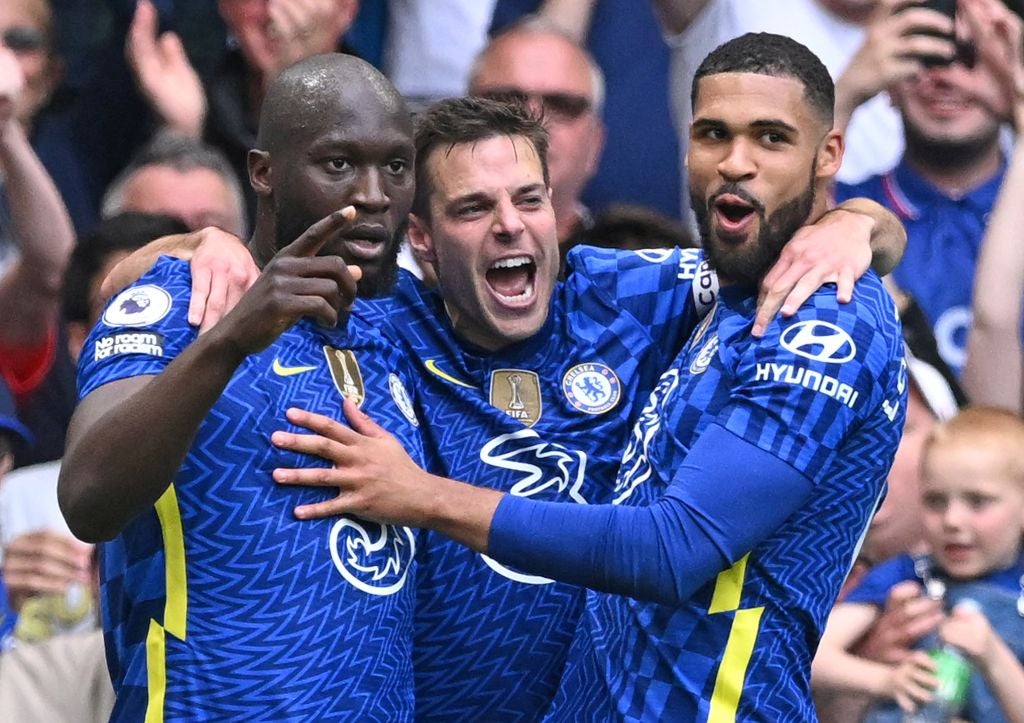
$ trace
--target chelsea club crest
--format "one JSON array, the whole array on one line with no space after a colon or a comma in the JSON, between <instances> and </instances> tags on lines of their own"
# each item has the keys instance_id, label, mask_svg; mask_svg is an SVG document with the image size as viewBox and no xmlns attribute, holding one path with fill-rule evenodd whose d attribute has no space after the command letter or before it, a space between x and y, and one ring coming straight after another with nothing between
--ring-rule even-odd
<instances>
[{"instance_id":1,"label":"chelsea club crest","mask_svg":"<svg viewBox=\"0 0 1024 723\"><path fill-rule=\"evenodd\" d=\"M562 387L567 400L577 409L588 414L603 414L616 406L621 397L621 383L614 371L604 364L596 363L585 363L574 366L567 371L563 378Z\"/></svg>"}]
</instances>

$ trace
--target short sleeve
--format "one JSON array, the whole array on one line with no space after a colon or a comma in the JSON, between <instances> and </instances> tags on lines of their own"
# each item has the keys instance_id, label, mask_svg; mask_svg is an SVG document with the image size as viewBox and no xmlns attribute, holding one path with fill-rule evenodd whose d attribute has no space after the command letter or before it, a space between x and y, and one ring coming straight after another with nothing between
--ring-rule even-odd
<instances>
[{"instance_id":1,"label":"short sleeve","mask_svg":"<svg viewBox=\"0 0 1024 723\"><path fill-rule=\"evenodd\" d=\"M187 262L163 256L149 272L111 300L83 346L78 367L79 398L83 398L102 385L134 376L158 374L197 337L197 329L188 324L187 315L191 289L191 275Z\"/></svg>"},{"instance_id":2,"label":"short sleeve","mask_svg":"<svg viewBox=\"0 0 1024 723\"><path fill-rule=\"evenodd\" d=\"M721 352L732 374L730 398L716 421L741 438L777 456L813 480L821 479L821 471L829 467L850 432L872 415L890 412L892 421L904 406L900 378L903 359L898 322L890 301L875 278L874 287L859 286L853 302L839 305L833 289L822 289L790 319L775 319L761 340L750 337L748 316L732 315L719 326ZM891 432L898 435L899 424Z\"/></svg>"}]
</instances>

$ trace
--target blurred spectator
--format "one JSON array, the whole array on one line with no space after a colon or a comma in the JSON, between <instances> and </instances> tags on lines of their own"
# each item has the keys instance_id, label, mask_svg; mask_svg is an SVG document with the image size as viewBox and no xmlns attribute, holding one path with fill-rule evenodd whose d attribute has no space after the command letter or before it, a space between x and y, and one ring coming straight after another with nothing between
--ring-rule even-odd
<instances>
[{"instance_id":1,"label":"blurred spectator","mask_svg":"<svg viewBox=\"0 0 1024 723\"><path fill-rule=\"evenodd\" d=\"M191 65L178 36L170 31L158 35L158 17L151 0L139 0L134 20L128 36L126 51L141 92L162 122L181 133L204 136L210 143L224 152L233 167L247 201L247 218L253 218L255 198L248 181L247 153L254 145L259 111L265 91L281 70L299 60L317 54L339 50L343 35L351 25L359 5L358 0L219 0L218 7L230 34L230 48L221 65L205 89Z\"/></svg>"},{"instance_id":2,"label":"blurred spectator","mask_svg":"<svg viewBox=\"0 0 1024 723\"><path fill-rule=\"evenodd\" d=\"M603 72L605 80L605 95L601 117L606 129L606 142L596 171L582 193L582 201L598 213L613 202L647 206L673 217L680 217L680 147L669 104L669 53L652 8L647 4L633 0L497 0L491 34L500 33L529 13L535 13L586 48Z\"/></svg>"},{"instance_id":3,"label":"blurred spectator","mask_svg":"<svg viewBox=\"0 0 1024 723\"><path fill-rule=\"evenodd\" d=\"M62 275L74 242L74 231L55 185L31 147L18 114L35 103L24 98L38 98L38 92L31 90L33 81L26 82L22 64L14 52L5 46L0 48L0 168L3 172L3 194L9 206L8 228L16 248L0 274L0 365L0 375L16 396L21 418L34 432L37 443L32 449L18 455L18 464L63 445L63 430L51 435L45 420L48 415L65 410L65 424L74 400L72 375L67 377L69 393L51 398L39 389L54 366L58 341L59 292ZM35 401L43 403L38 409L32 406Z\"/></svg>"},{"instance_id":4,"label":"blurred spectator","mask_svg":"<svg viewBox=\"0 0 1024 723\"><path fill-rule=\"evenodd\" d=\"M424 106L439 99L465 95L473 61L486 45L496 0L433 0L428 3L417 0L389 0L387 4L388 16L383 69L397 89L416 106Z\"/></svg>"},{"instance_id":5,"label":"blurred spectator","mask_svg":"<svg viewBox=\"0 0 1024 723\"><path fill-rule=\"evenodd\" d=\"M96 221L102 189L126 160L146 132L145 106L133 91L123 54L91 53L85 63L81 54L92 41L87 35L100 29L89 24L84 27L69 25L67 17L61 18L63 29L75 35L74 40L57 37L55 19L49 0L5 0L0 6L0 33L5 47L14 53L24 77L26 92L17 114L34 150L54 181L78 233L84 233ZM74 48L75 66L67 69L59 52L65 44ZM0 236L5 229L7 210L0 210ZM98 6L94 16L106 15ZM74 16L82 17L77 7Z\"/></svg>"},{"instance_id":6,"label":"blurred spectator","mask_svg":"<svg viewBox=\"0 0 1024 723\"><path fill-rule=\"evenodd\" d=\"M96 571L92 564L92 546L79 542L71 534L58 507L56 492L60 461L26 467L9 474L0 488L0 545L3 551L3 574L12 608L20 611L15 634L19 645L0 657L0 720L57 720L68 722L108 720L113 704L113 692L105 665L102 635L96 628ZM64 309L69 330L69 355L76 361L86 336L102 312L104 303L98 289L109 270L129 253L156 238L188 230L178 219L128 212L102 222L78 244L71 259L64 288Z\"/></svg>"},{"instance_id":7,"label":"blurred spectator","mask_svg":"<svg viewBox=\"0 0 1024 723\"><path fill-rule=\"evenodd\" d=\"M537 19L529 19L497 35L487 46L474 64L470 80L470 93L481 96L522 99L543 116L545 125L550 135L548 158L552 196L559 242L563 243L577 230L591 223L590 211L580 201L581 191L595 172L603 144L604 130L600 117L604 95L603 75L590 55L562 32Z\"/></svg>"},{"instance_id":8,"label":"blurred spectator","mask_svg":"<svg viewBox=\"0 0 1024 723\"><path fill-rule=\"evenodd\" d=\"M13 398L7 386L0 379L0 491L2 491L5 477L14 466L14 450L16 446L30 444L31 434L20 421L17 416ZM2 574L0 574L0 653L8 647L16 621L16 612L10 605Z\"/></svg>"},{"instance_id":9,"label":"blurred spectator","mask_svg":"<svg viewBox=\"0 0 1024 723\"><path fill-rule=\"evenodd\" d=\"M903 119L906 151L896 168L855 185L838 185L835 196L840 200L860 195L871 198L896 211L908 230L906 253L891 278L915 299L932 325L941 357L958 375L963 366L971 318L970 303L976 261L988 217L1004 177L1005 165L1000 146L1000 129L1006 98L990 62L979 62L970 67L960 58L947 65L931 65L891 86L890 94Z\"/></svg>"},{"instance_id":10,"label":"blurred spectator","mask_svg":"<svg viewBox=\"0 0 1024 723\"><path fill-rule=\"evenodd\" d=\"M1021 336L1024 289L1024 248L1020 235L1024 220L1024 144L1017 142L1011 153L1004 180L988 222L977 263L972 303L973 321L968 340L967 357L963 372L963 383L974 402L1024 413L1024 353ZM968 14L982 60L999 73L1000 83L1010 104L1013 123L1018 130L1024 127L1024 67L1021 63L1021 21L991 3L972 3L977 12Z\"/></svg>"},{"instance_id":11,"label":"blurred spectator","mask_svg":"<svg viewBox=\"0 0 1024 723\"><path fill-rule=\"evenodd\" d=\"M873 569L850 595L833 610L811 672L815 687L862 691L890 706L867 720L900 720L893 704L909 713L929 699L936 684L935 664L924 651L943 641L961 649L975 667L963 717L976 721L1024 721L1024 618L1018 612L1024 601L1020 580L1024 562L1021 552L1024 517L1024 420L1005 411L979 407L969 409L934 430L924 445L922 465L922 518L930 555L916 558L903 554ZM917 582L933 597L943 599L946 613L935 634L915 641L917 649L895 661L880 663L854 656L848 650L871 628L895 585ZM971 610L957 606L968 599L974 603Z\"/></svg>"},{"instance_id":12,"label":"blurred spectator","mask_svg":"<svg viewBox=\"0 0 1024 723\"><path fill-rule=\"evenodd\" d=\"M237 178L223 154L195 138L166 131L160 133L141 150L108 188L102 203L102 216L108 218L126 211L174 216L183 220L189 229L196 230L209 226L215 226L241 237L246 235L244 198Z\"/></svg>"}]
</instances>

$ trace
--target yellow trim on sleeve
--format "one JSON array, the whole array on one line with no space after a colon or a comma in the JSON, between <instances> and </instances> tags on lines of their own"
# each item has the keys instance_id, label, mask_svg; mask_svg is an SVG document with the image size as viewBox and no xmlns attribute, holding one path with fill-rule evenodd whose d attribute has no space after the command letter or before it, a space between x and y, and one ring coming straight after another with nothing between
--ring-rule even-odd
<instances>
[{"instance_id":1,"label":"yellow trim on sleeve","mask_svg":"<svg viewBox=\"0 0 1024 723\"><path fill-rule=\"evenodd\" d=\"M186 639L187 602L188 598L184 541L182 522L174 485L171 485L157 501L155 507L161 526L165 559L165 577L166 595L163 628L180 640Z\"/></svg>"},{"instance_id":2,"label":"yellow trim on sleeve","mask_svg":"<svg viewBox=\"0 0 1024 723\"><path fill-rule=\"evenodd\" d=\"M164 628L151 618L146 644L148 699L144 723L164 723L164 706L166 690L166 663L165 634Z\"/></svg>"},{"instance_id":3,"label":"yellow trim on sleeve","mask_svg":"<svg viewBox=\"0 0 1024 723\"><path fill-rule=\"evenodd\" d=\"M746 673L754 648L764 607L736 610L719 670L717 674L709 711L708 723L731 723L735 721Z\"/></svg>"},{"instance_id":4,"label":"yellow trim on sleeve","mask_svg":"<svg viewBox=\"0 0 1024 723\"><path fill-rule=\"evenodd\" d=\"M734 564L731 568L720 573L717 578L711 603L708 610L709 614L738 610L740 605L747 564L749 557L749 553Z\"/></svg>"}]
</instances>

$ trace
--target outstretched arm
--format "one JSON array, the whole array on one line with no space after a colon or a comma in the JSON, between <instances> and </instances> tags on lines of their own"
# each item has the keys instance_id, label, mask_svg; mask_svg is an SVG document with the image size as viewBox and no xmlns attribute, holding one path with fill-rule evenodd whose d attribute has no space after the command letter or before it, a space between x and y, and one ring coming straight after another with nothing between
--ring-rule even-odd
<instances>
[{"instance_id":1,"label":"outstretched arm","mask_svg":"<svg viewBox=\"0 0 1024 723\"><path fill-rule=\"evenodd\" d=\"M1022 301L1024 297L1024 245L1019 232L1024 226L1024 205L1020 201L1024 188L1024 146L1018 138L984 236L975 273L972 308L973 320L968 340L967 358L962 376L964 388L973 403L1006 407L1018 413L1024 412L1024 350L1021 343ZM1024 32L1019 19L994 0L965 0L963 7L965 16L978 40L979 62L986 64L1000 82L1003 97L1011 100L1010 117L1019 133L1024 126L1024 65L1021 61Z\"/></svg>"},{"instance_id":2,"label":"outstretched arm","mask_svg":"<svg viewBox=\"0 0 1024 723\"><path fill-rule=\"evenodd\" d=\"M275 256L262 275L224 322L192 343L158 375L134 377L100 386L83 400L72 419L58 487L60 506L74 534L84 541L111 539L142 511L153 505L169 486L200 425L245 357L266 347L301 316L310 316L332 327L354 297L355 287L340 257L315 257L322 243L347 222L339 212L319 222Z\"/></svg>"},{"instance_id":3,"label":"outstretched arm","mask_svg":"<svg viewBox=\"0 0 1024 723\"><path fill-rule=\"evenodd\" d=\"M730 566L779 527L811 494L812 483L786 463L718 426L709 427L696 443L664 496L650 507L549 503L517 497L431 475L418 468L406 455L398 442L346 401L345 410L351 429L320 415L290 409L289 420L314 431L318 436L275 432L273 443L290 450L321 456L334 462L335 468L274 470L278 483L338 486L342 491L337 499L295 509L300 518L352 513L372 519L435 530L502 562L537 574L594 589L677 605L718 573ZM726 487L733 491L729 496L720 495Z\"/></svg>"}]
</instances>

